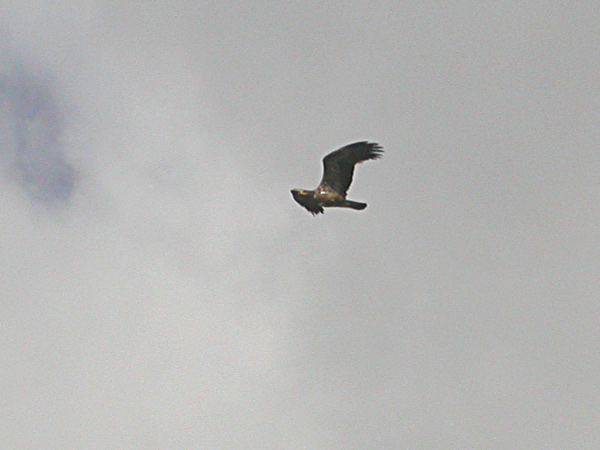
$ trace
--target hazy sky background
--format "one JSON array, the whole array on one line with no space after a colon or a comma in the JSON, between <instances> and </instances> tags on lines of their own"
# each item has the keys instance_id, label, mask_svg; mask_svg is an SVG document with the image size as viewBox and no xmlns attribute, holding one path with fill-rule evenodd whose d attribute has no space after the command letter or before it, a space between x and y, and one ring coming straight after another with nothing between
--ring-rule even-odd
<instances>
[{"instance_id":1,"label":"hazy sky background","mask_svg":"<svg viewBox=\"0 0 600 450\"><path fill-rule=\"evenodd\" d=\"M0 393L0 447L8 449L593 449L600 448L600 83L600 8L598 2L395 2L61 1L4 0L0 7ZM349 197L370 204L364 212L330 210L316 219L291 199L291 187L315 188L321 176L321 157L343 144L369 139L385 146L384 159L359 166Z\"/></svg>"}]
</instances>

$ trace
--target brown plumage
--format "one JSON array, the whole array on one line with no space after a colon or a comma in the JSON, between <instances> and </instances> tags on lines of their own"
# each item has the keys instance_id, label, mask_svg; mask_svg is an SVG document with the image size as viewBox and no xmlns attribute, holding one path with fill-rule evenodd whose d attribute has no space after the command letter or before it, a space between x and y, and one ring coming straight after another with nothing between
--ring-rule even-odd
<instances>
[{"instance_id":1,"label":"brown plumage","mask_svg":"<svg viewBox=\"0 0 600 450\"><path fill-rule=\"evenodd\" d=\"M324 212L324 207L343 207L358 210L366 209L367 204L345 199L349 187L352 182L355 165L364 161L380 158L383 152L382 148L379 144L360 141L346 146L332 152L323 158L324 173L319 186L314 190L292 189L291 193L296 201L314 215Z\"/></svg>"}]
</instances>

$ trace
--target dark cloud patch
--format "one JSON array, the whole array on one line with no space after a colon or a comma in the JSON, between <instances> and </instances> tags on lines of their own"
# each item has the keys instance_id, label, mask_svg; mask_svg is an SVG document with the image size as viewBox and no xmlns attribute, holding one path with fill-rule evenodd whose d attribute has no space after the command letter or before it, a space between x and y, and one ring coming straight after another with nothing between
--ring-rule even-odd
<instances>
[{"instance_id":1,"label":"dark cloud patch","mask_svg":"<svg viewBox=\"0 0 600 450\"><path fill-rule=\"evenodd\" d=\"M10 177L18 182L34 200L46 203L64 203L69 199L75 189L76 173L74 168L67 160L61 144L62 119L58 106L47 83L31 75L26 69L19 65L15 65L0 76L0 127L4 135L0 142L1 159L6 165Z\"/></svg>"}]
</instances>

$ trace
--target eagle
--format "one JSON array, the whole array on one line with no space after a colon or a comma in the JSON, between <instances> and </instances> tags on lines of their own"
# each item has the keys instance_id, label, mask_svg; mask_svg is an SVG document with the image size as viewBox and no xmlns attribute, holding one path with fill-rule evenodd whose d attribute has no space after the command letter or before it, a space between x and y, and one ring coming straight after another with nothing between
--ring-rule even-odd
<instances>
[{"instance_id":1,"label":"eagle","mask_svg":"<svg viewBox=\"0 0 600 450\"><path fill-rule=\"evenodd\" d=\"M355 165L364 161L377 159L381 157L383 150L379 144L362 141L347 145L332 152L323 158L324 173L319 186L314 190L292 189L291 193L296 202L305 208L314 216L324 212L324 207L341 207L362 210L366 208L367 204L346 199L347 190L352 182Z\"/></svg>"}]
</instances>

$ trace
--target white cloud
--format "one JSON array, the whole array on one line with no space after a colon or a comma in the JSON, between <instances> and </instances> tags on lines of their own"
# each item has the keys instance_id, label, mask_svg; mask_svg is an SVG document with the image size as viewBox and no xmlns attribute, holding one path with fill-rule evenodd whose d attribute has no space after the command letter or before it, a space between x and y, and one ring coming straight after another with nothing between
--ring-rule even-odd
<instances>
[{"instance_id":1,"label":"white cloud","mask_svg":"<svg viewBox=\"0 0 600 450\"><path fill-rule=\"evenodd\" d=\"M59 156L78 173L75 188L62 208L50 207L32 196L11 176L10 151L1 153L0 259L2 391L1 420L10 425L1 442L5 448L390 448L537 448L595 444L597 349L597 221L595 184L597 96L592 90L596 55L589 52L597 21L578 9L537 10L528 17L464 3L437 10L415 3L395 8L352 2L344 8L263 3L257 7L159 2L65 2L51 8L43 2L4 2L0 13L6 20L4 53L20 63L61 116ZM318 182L322 154L355 138L382 140L385 158L359 167L351 197L370 203L365 213L331 211L315 220L291 201L288 189ZM8 133L3 133L3 149L15 148ZM0 130L11 129L5 112Z\"/></svg>"}]
</instances>

